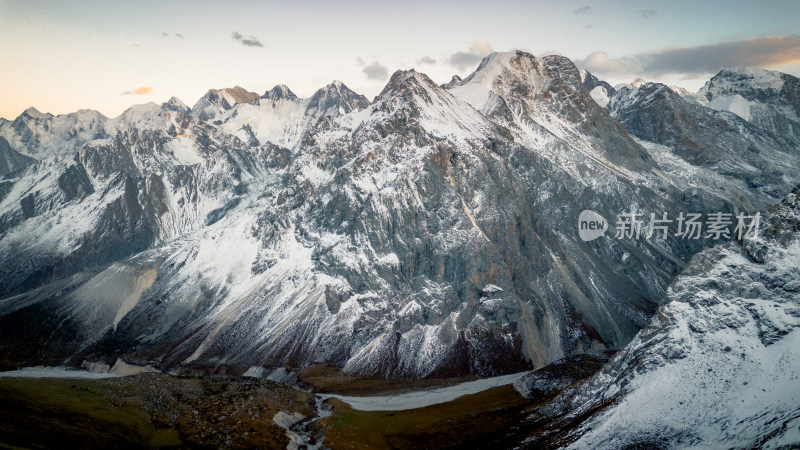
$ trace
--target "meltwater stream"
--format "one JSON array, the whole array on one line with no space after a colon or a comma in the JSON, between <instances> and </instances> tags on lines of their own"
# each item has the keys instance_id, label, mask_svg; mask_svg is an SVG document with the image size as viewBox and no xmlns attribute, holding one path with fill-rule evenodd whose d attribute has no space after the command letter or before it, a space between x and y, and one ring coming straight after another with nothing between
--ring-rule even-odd
<instances>
[{"instance_id":1,"label":"meltwater stream","mask_svg":"<svg viewBox=\"0 0 800 450\"><path fill-rule=\"evenodd\" d=\"M382 396L348 396L333 394L317 394L324 399L335 398L344 402L354 409L364 411L393 411L414 409L451 401L463 396L480 392L496 387L512 384L529 372L521 372L514 374L506 375L466 382L450 386L399 394Z\"/></svg>"}]
</instances>

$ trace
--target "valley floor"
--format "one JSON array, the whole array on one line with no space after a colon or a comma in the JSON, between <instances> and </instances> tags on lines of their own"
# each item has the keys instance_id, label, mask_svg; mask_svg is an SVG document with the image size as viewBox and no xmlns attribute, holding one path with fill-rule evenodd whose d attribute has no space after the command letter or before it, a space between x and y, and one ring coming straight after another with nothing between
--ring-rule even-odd
<instances>
[{"instance_id":1,"label":"valley floor","mask_svg":"<svg viewBox=\"0 0 800 450\"><path fill-rule=\"evenodd\" d=\"M384 380L343 376L326 367L313 367L301 372L298 386L290 386L263 379L214 375L202 377L181 377L150 373L111 378L79 377L73 372L54 374L65 378L32 378L43 371L26 371L27 377L0 377L0 448L47 448L69 446L85 448L492 448L511 448L529 433L519 428L523 417L553 397L531 400L524 397L510 384L521 375L485 379L413 380ZM394 398L410 408L427 401L439 403L405 410L368 410L355 400L357 395L365 404ZM358 410L341 400L352 401Z\"/></svg>"}]
</instances>

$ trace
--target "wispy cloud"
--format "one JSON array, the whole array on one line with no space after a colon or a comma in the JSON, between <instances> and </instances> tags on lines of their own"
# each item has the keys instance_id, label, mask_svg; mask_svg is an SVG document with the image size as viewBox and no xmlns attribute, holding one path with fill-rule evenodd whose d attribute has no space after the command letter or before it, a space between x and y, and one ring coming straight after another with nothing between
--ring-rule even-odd
<instances>
[{"instance_id":1,"label":"wispy cloud","mask_svg":"<svg viewBox=\"0 0 800 450\"><path fill-rule=\"evenodd\" d=\"M593 73L605 75L635 74L644 77L657 77L667 74L675 74L687 76L697 76L713 74L726 67L761 67L765 68L800 63L800 34L790 36L773 36L754 38L737 41L695 46L676 47L618 58L613 58L603 51L595 51L584 58L575 60L576 65Z\"/></svg>"},{"instance_id":2,"label":"wispy cloud","mask_svg":"<svg viewBox=\"0 0 800 450\"><path fill-rule=\"evenodd\" d=\"M470 68L474 68L482 59L484 57L491 53L493 50L490 44L483 40L475 42L470 48L469 51L461 51L453 53L449 58L448 63L462 71Z\"/></svg>"},{"instance_id":3,"label":"wispy cloud","mask_svg":"<svg viewBox=\"0 0 800 450\"><path fill-rule=\"evenodd\" d=\"M181 33L177 33L173 34L165 32L163 32L162 31L161 36L165 38L169 38L174 37L180 39L184 39L184 37Z\"/></svg>"},{"instance_id":4,"label":"wispy cloud","mask_svg":"<svg viewBox=\"0 0 800 450\"><path fill-rule=\"evenodd\" d=\"M377 80L382 81L388 79L388 68L376 61L364 67L362 71L368 79L373 80Z\"/></svg>"},{"instance_id":5,"label":"wispy cloud","mask_svg":"<svg viewBox=\"0 0 800 450\"><path fill-rule=\"evenodd\" d=\"M632 63L610 57L606 52L600 51L596 51L589 54L585 59L575 59L574 62L579 68L584 69L596 74L631 73L640 72L641 68L634 65Z\"/></svg>"},{"instance_id":6,"label":"wispy cloud","mask_svg":"<svg viewBox=\"0 0 800 450\"><path fill-rule=\"evenodd\" d=\"M433 58L429 56L424 56L417 61L417 64L422 65L426 64L430 64L431 65L436 64L436 60Z\"/></svg>"},{"instance_id":7,"label":"wispy cloud","mask_svg":"<svg viewBox=\"0 0 800 450\"><path fill-rule=\"evenodd\" d=\"M634 58L646 73L655 74L675 73L694 74L715 73L724 67L771 67L792 64L800 62L800 36L776 36L755 38L732 42L686 47L671 48L655 52L638 55Z\"/></svg>"},{"instance_id":8,"label":"wispy cloud","mask_svg":"<svg viewBox=\"0 0 800 450\"><path fill-rule=\"evenodd\" d=\"M638 13L642 19L648 19L658 14L658 12L654 10L652 10L646 9L648 10L641 10L637 11L637 15Z\"/></svg>"},{"instance_id":9,"label":"wispy cloud","mask_svg":"<svg viewBox=\"0 0 800 450\"><path fill-rule=\"evenodd\" d=\"M123 92L122 91L121 95L145 95L150 94L153 92L154 88L153 86L142 86L137 88Z\"/></svg>"},{"instance_id":10,"label":"wispy cloud","mask_svg":"<svg viewBox=\"0 0 800 450\"><path fill-rule=\"evenodd\" d=\"M232 38L241 44L248 47L264 47L262 43L254 36L251 35L246 37L242 35L236 31L233 31L231 35Z\"/></svg>"},{"instance_id":11,"label":"wispy cloud","mask_svg":"<svg viewBox=\"0 0 800 450\"><path fill-rule=\"evenodd\" d=\"M579 8L578 8L572 12L575 14L583 15L591 13L591 11L592 11L590 6L583 6Z\"/></svg>"}]
</instances>

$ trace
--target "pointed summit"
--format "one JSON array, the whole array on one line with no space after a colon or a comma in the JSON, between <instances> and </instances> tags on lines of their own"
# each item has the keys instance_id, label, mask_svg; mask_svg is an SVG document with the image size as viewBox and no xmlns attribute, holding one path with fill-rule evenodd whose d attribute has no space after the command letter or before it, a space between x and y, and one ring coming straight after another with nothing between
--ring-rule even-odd
<instances>
[{"instance_id":1,"label":"pointed summit","mask_svg":"<svg viewBox=\"0 0 800 450\"><path fill-rule=\"evenodd\" d=\"M457 75L453 75L453 76L449 82L441 85L442 89L450 89L461 84L463 80L462 79L461 77Z\"/></svg>"},{"instance_id":2,"label":"pointed summit","mask_svg":"<svg viewBox=\"0 0 800 450\"><path fill-rule=\"evenodd\" d=\"M173 96L166 102L161 105L161 108L166 111L183 112L185 113L190 111L187 105L186 105L178 98Z\"/></svg>"},{"instance_id":3,"label":"pointed summit","mask_svg":"<svg viewBox=\"0 0 800 450\"><path fill-rule=\"evenodd\" d=\"M408 99L412 95L417 95L429 101L429 91L441 91L441 88L437 85L426 75L413 69L407 70L399 70L394 73L387 84L378 96L378 99L384 99L388 97L400 95Z\"/></svg>"},{"instance_id":4,"label":"pointed summit","mask_svg":"<svg viewBox=\"0 0 800 450\"><path fill-rule=\"evenodd\" d=\"M320 117L325 116L337 117L341 115L366 108L370 102L365 96L358 94L350 89L341 81L336 80L326 86L316 91L314 95L309 99L308 108L306 114Z\"/></svg>"},{"instance_id":5,"label":"pointed summit","mask_svg":"<svg viewBox=\"0 0 800 450\"><path fill-rule=\"evenodd\" d=\"M266 91L264 95L260 98L274 101L283 100L295 101L299 98L284 84L279 84L274 87L270 90Z\"/></svg>"},{"instance_id":6,"label":"pointed summit","mask_svg":"<svg viewBox=\"0 0 800 450\"><path fill-rule=\"evenodd\" d=\"M43 119L53 117L52 114L46 113L42 113L34 107L30 107L23 111L20 117L25 116L36 119Z\"/></svg>"},{"instance_id":7,"label":"pointed summit","mask_svg":"<svg viewBox=\"0 0 800 450\"><path fill-rule=\"evenodd\" d=\"M256 104L259 99L258 94L246 90L239 86L232 87L234 88L216 89L211 89L196 103L192 109L192 114L202 120L211 120L217 118L223 111L227 111L231 109L237 104Z\"/></svg>"}]
</instances>

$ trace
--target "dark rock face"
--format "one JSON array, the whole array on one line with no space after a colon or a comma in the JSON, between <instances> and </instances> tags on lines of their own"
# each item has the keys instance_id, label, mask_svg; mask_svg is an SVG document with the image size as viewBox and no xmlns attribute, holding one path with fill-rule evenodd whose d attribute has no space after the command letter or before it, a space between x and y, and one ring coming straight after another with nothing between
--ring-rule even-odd
<instances>
[{"instance_id":1,"label":"dark rock face","mask_svg":"<svg viewBox=\"0 0 800 450\"><path fill-rule=\"evenodd\" d=\"M13 172L23 169L36 162L36 160L30 157L16 151L10 146L5 138L0 137L0 176L7 175Z\"/></svg>"},{"instance_id":2,"label":"dark rock face","mask_svg":"<svg viewBox=\"0 0 800 450\"><path fill-rule=\"evenodd\" d=\"M34 163L36 160L20 153L12 149L8 142L5 138L0 137L0 177L20 170Z\"/></svg>"},{"instance_id":3,"label":"dark rock face","mask_svg":"<svg viewBox=\"0 0 800 450\"><path fill-rule=\"evenodd\" d=\"M774 134L790 139L797 145L800 141L800 79L791 75L762 69L724 69L714 76L696 95L700 103L708 105L714 109L732 111L751 123Z\"/></svg>"},{"instance_id":4,"label":"dark rock face","mask_svg":"<svg viewBox=\"0 0 800 450\"><path fill-rule=\"evenodd\" d=\"M309 104L306 114L320 117L327 116L331 116L335 117L339 115L361 110L369 106L369 101L365 96L355 93L342 83L337 81L318 91L309 99Z\"/></svg>"},{"instance_id":5,"label":"dark rock face","mask_svg":"<svg viewBox=\"0 0 800 450\"><path fill-rule=\"evenodd\" d=\"M594 89L598 87L602 88L605 91L609 98L613 96L617 91L607 82L599 79L586 70L584 78L582 83L586 90L590 92Z\"/></svg>"},{"instance_id":6,"label":"dark rock face","mask_svg":"<svg viewBox=\"0 0 800 450\"><path fill-rule=\"evenodd\" d=\"M266 91L264 95L260 98L273 101L284 100L294 101L299 98L285 85L281 84L282 85L277 85L270 90Z\"/></svg>"},{"instance_id":7,"label":"dark rock face","mask_svg":"<svg viewBox=\"0 0 800 450\"><path fill-rule=\"evenodd\" d=\"M750 123L731 113L716 111L686 101L665 85L654 83L648 83L636 88L623 88L614 96L609 104L610 111L630 133L638 138L670 147L676 155L695 166L713 167L715 172L745 181L749 187L762 194L758 203L760 208L777 200L797 182L795 175L800 154L798 145L784 135L774 133Z\"/></svg>"},{"instance_id":8,"label":"dark rock face","mask_svg":"<svg viewBox=\"0 0 800 450\"><path fill-rule=\"evenodd\" d=\"M614 239L615 216L634 207L646 213L733 212L750 208L763 193L752 186L728 191L698 184L681 171L665 172L642 140L590 97L575 66L567 58L514 52L487 56L474 74L444 90L416 71L398 71L372 104L337 81L302 100L280 85L254 101L246 93L217 92L186 112L178 101L137 107L103 124L108 136L86 142L66 158L46 158L0 188L0 271L0 320L28 323L33 345L6 353L5 365L68 359L72 362L124 360L166 369L228 365L305 365L327 362L355 374L404 377L499 374L539 366L579 353L595 353L624 346L657 310L667 285L691 257L712 242L675 238ZM585 243L577 234L577 218L583 209L595 210L613 225L605 236ZM742 173L720 163L734 160L743 149L721 147L707 174L724 174L742 184ZM714 133L735 135L730 121L704 124ZM52 337L48 325L62 319L66 336ZM42 135L52 142L70 140L56 132ZM772 149L760 142L761 155ZM764 158L763 171L775 161Z\"/></svg>"},{"instance_id":9,"label":"dark rock face","mask_svg":"<svg viewBox=\"0 0 800 450\"><path fill-rule=\"evenodd\" d=\"M690 444L694 446L778 446L797 441L790 433L798 417L797 363L800 359L797 343L800 324L800 271L800 190L799 186L780 203L764 211L759 234L707 250L695 256L685 271L674 280L667 294L669 302L661 307L651 322L601 370L589 380L565 391L546 407L525 419L531 423L548 423L548 428L524 439L532 447L554 441L565 447L578 448L609 446L654 445L661 442Z\"/></svg>"}]
</instances>

